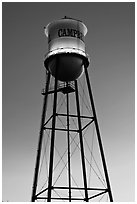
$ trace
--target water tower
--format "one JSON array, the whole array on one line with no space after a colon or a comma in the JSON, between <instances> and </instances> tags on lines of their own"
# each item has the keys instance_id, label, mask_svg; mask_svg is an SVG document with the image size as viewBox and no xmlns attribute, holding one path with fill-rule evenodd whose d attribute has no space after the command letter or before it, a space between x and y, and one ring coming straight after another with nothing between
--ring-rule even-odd
<instances>
[{"instance_id":1,"label":"water tower","mask_svg":"<svg viewBox=\"0 0 137 204\"><path fill-rule=\"evenodd\" d=\"M49 23L45 29L45 33L48 38L48 52L45 56L44 65L46 69L46 82L44 90L42 92L44 99L38 145L35 170L34 175L34 179L31 202L44 201L50 202L53 201L84 201L89 202L97 200L98 201L103 201L103 197L107 196L107 200L112 202L113 201L108 173L100 133L99 127L96 114L88 72L89 58L85 51L85 36L87 32L87 28L81 21L66 17L65 18ZM92 147L95 143L96 150ZM95 158L97 155L97 161Z\"/></svg>"}]
</instances>

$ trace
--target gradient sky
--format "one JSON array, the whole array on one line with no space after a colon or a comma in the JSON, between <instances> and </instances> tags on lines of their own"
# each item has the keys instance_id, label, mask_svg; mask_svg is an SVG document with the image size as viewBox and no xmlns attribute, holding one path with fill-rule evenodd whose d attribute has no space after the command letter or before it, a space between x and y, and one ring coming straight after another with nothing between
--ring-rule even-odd
<instances>
[{"instance_id":1,"label":"gradient sky","mask_svg":"<svg viewBox=\"0 0 137 204\"><path fill-rule=\"evenodd\" d=\"M43 65L44 54L47 52L47 39L44 33L44 27L53 20L68 16L82 20L88 28L88 33L86 37L86 49L91 59L89 70L98 118L100 126L107 161L114 200L118 202L123 201L127 202L134 201L135 187L135 157L134 153L135 149L134 116L135 109L134 104L135 61L134 56L134 27L135 20L134 3L94 3L90 2L86 3L79 2L65 3L46 3L3 3L2 14L2 38L3 42L2 61L3 66L2 77L3 113L2 162L2 187L3 201L30 201L31 195L37 146L43 99L41 95L41 89L43 88L45 79L45 71Z\"/></svg>"}]
</instances>

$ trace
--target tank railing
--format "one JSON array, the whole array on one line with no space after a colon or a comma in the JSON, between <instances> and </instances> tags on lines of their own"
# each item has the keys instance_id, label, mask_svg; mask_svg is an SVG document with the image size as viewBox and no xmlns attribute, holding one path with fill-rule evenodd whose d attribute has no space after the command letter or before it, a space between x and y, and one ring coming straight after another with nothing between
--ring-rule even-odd
<instances>
[{"instance_id":1,"label":"tank railing","mask_svg":"<svg viewBox=\"0 0 137 204\"><path fill-rule=\"evenodd\" d=\"M68 83L66 82L58 82L57 89L58 92L63 90L64 89L68 87L73 88L71 89L75 90L75 86L73 81L69 82ZM54 88L52 87L50 87L48 93L54 93ZM44 95L45 95L45 88L43 88L41 94Z\"/></svg>"},{"instance_id":2,"label":"tank railing","mask_svg":"<svg viewBox=\"0 0 137 204\"><path fill-rule=\"evenodd\" d=\"M76 53L76 51L82 52L80 52L85 54L85 51L81 49L78 48L75 48L75 47L60 47L50 51L49 51L44 56L47 57L47 55L49 55L51 53L57 52L62 50L63 51L63 50L67 50L67 52L70 52L71 53L70 51L74 51L74 53ZM86 54L86 55L88 55ZM65 52L64 53L65 53ZM72 52L73 53L73 52Z\"/></svg>"},{"instance_id":3,"label":"tank railing","mask_svg":"<svg viewBox=\"0 0 137 204\"><path fill-rule=\"evenodd\" d=\"M75 89L74 82L72 81L70 82L68 82L68 84L65 82L60 82L59 81L58 88L63 88L68 87L68 86L73 88L74 89Z\"/></svg>"},{"instance_id":4,"label":"tank railing","mask_svg":"<svg viewBox=\"0 0 137 204\"><path fill-rule=\"evenodd\" d=\"M81 20L73 18L66 16L65 16L61 19L69 19L77 21L83 23Z\"/></svg>"}]
</instances>

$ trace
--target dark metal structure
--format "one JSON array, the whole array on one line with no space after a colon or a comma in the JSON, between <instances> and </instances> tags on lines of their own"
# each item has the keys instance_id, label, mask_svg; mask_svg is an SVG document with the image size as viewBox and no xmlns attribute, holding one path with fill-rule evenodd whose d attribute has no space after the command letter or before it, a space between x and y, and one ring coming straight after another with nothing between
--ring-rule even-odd
<instances>
[{"instance_id":1,"label":"dark metal structure","mask_svg":"<svg viewBox=\"0 0 137 204\"><path fill-rule=\"evenodd\" d=\"M91 106L93 113L93 117L87 116L82 116L80 112L79 99L77 80L73 82L64 82L64 86L58 87L58 82L57 77L55 79L54 90L49 90L50 79L51 75L50 72L47 72L47 79L46 83L45 92L44 89L42 93L44 96L44 101L42 115L40 131L38 147L37 154L35 171L34 178L33 188L31 201L34 202L37 200L45 199L47 202L51 202L53 200L66 200L70 202L74 200L78 201L82 200L87 202L96 197L104 194L108 193L111 203L113 199L109 179L102 143L96 113L90 82L87 68L85 66L84 73L85 73ZM84 129L92 123L96 124L95 125L97 136L99 147L103 165L104 171L107 187L103 189L104 188L91 188L87 187L87 182L86 169L84 152L83 137L82 133ZM52 177L53 179L53 164L54 158L55 138L55 134L57 130L60 131L67 132L68 154L68 186L53 186ZM79 137L81 153L81 159L83 175L83 179L84 187L73 187L71 184L71 172L70 141L70 137L69 132L79 132ZM44 130L49 129L51 130L51 142L50 151L49 168L48 185L45 189L40 192L36 193L37 189L38 176L40 165L41 150ZM67 114L62 114L62 116L67 117L67 128L56 128L56 118L58 114L56 110L57 104L57 98L58 92L62 92L62 93L66 94L67 102ZM45 121L46 115L48 95L53 93L54 95L53 110L53 114L50 119L52 119L52 127L47 129L46 125L49 121ZM69 94L73 92L75 93L77 111L77 115L69 115ZM69 193L69 197L52 197L52 189L67 189ZM70 129L69 124L69 117L76 117L78 121L78 130ZM73 190L84 190L85 194L85 198L75 198L71 195ZM82 127L81 122L81 118L87 118L91 121L84 127ZM95 195L90 197L88 193L93 190L101 191ZM40 196L45 192L47 192L47 196ZM56 70L56 76L57 76L57 68Z\"/></svg>"}]
</instances>

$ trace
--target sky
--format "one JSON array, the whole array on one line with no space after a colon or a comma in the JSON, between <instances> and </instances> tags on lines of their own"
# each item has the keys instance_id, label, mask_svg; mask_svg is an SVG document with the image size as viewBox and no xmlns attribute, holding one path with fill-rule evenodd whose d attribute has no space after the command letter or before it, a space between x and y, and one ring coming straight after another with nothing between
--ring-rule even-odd
<instances>
[{"instance_id":1,"label":"sky","mask_svg":"<svg viewBox=\"0 0 137 204\"><path fill-rule=\"evenodd\" d=\"M2 120L2 201L21 202L30 201L32 188L37 146L42 109L43 99L41 92L45 82L45 69L43 65L44 55L47 51L47 46L48 42L44 32L44 27L51 21L67 16L82 20L88 28L88 32L86 36L86 51L90 57L89 73L91 81L95 104L105 152L114 199L117 202L131 202L135 201L135 134L134 130L135 110L135 84L135 46L135 20L134 3L121 2L110 2L106 3L94 2L76 2L68 2L19 3L5 3L2 4L2 113L3 111Z\"/></svg>"}]
</instances>

